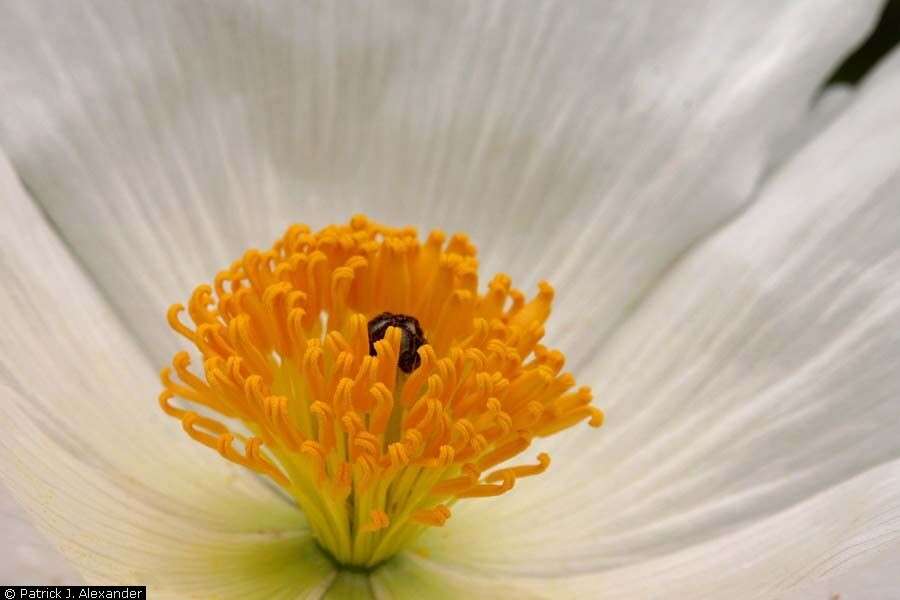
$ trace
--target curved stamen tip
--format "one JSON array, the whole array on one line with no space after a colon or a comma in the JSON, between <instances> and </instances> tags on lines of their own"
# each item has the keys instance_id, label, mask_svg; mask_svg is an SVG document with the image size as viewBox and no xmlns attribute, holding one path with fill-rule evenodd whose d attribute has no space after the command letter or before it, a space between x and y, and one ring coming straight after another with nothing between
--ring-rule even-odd
<instances>
[{"instance_id":1,"label":"curved stamen tip","mask_svg":"<svg viewBox=\"0 0 900 600\"><path fill-rule=\"evenodd\" d=\"M371 319L368 323L369 355L376 356L375 344L384 338L389 327L398 327L402 333L401 345L398 355L398 367L404 372L408 374L420 366L421 360L418 353L419 348L427 343L422 329L418 320L414 317L407 315L384 312Z\"/></svg>"}]
</instances>

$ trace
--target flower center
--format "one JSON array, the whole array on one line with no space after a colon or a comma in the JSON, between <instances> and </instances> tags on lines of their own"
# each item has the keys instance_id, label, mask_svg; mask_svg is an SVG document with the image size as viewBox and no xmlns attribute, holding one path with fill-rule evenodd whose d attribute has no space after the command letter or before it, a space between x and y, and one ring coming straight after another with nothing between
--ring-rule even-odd
<instances>
[{"instance_id":1,"label":"flower center","mask_svg":"<svg viewBox=\"0 0 900 600\"><path fill-rule=\"evenodd\" d=\"M390 229L356 215L347 226L331 226L314 233L302 225L294 225L266 252L251 250L215 277L213 286L199 285L186 306L193 328L180 321L183 305L173 305L167 314L171 327L190 341L202 358L203 378L190 371L191 354L182 350L161 373L164 390L158 399L164 412L178 419L189 436L230 460L272 479L297 501L318 541L340 564L371 568L408 546L427 528L445 525L455 501L507 494L519 478L543 473L551 459L539 453L535 464L499 466L526 451L535 437L549 436L584 421L600 427L604 414L592 405L590 388L574 389L574 377L562 371L564 354L540 345L553 296L552 287L541 282L537 296L527 302L506 275L497 275L479 295L475 249L466 236L434 232L421 244L414 229Z\"/></svg>"}]
</instances>

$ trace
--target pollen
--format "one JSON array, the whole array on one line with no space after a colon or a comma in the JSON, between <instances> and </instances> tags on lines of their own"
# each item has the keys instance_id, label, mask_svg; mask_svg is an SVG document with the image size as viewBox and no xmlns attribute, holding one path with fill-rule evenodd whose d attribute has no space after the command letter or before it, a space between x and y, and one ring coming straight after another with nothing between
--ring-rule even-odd
<instances>
[{"instance_id":1,"label":"pollen","mask_svg":"<svg viewBox=\"0 0 900 600\"><path fill-rule=\"evenodd\" d=\"M433 231L423 243L412 228L388 228L357 215L346 225L333 225L314 233L305 225L293 225L268 251L250 250L215 277L211 285L198 285L185 306L175 303L166 315L171 328L190 342L190 351L179 351L161 374L163 389L158 402L164 412L180 421L185 434L229 460L270 479L290 495L305 514L317 542L340 564L364 568L379 564L410 545L428 528L445 526L456 502L512 494L518 480L543 473L550 465L549 454L527 455L535 439L550 436L582 423L599 428L604 414L592 404L591 389L575 386L574 376L563 371L565 355L540 344L555 291L544 282L530 301L500 273L480 292L475 247L465 235Z\"/></svg>"}]
</instances>

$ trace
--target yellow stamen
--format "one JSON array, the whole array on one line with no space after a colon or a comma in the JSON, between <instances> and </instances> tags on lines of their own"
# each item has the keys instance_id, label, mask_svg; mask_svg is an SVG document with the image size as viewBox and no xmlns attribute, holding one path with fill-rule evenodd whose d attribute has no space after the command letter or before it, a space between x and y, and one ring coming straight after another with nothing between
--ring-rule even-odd
<instances>
[{"instance_id":1,"label":"yellow stamen","mask_svg":"<svg viewBox=\"0 0 900 600\"><path fill-rule=\"evenodd\" d=\"M538 456L539 465L525 465L512 467L495 471L489 474L485 480L488 482L503 481L509 476L513 476L514 479L536 475L544 472L550 466L550 458L548 454L541 452Z\"/></svg>"},{"instance_id":2,"label":"yellow stamen","mask_svg":"<svg viewBox=\"0 0 900 600\"><path fill-rule=\"evenodd\" d=\"M188 436L230 460L269 478L286 490L303 510L320 545L342 564L371 567L399 552L427 528L442 526L450 517L450 506L461 499L497 496L512 491L518 478L539 475L550 466L550 456L540 452L537 464L502 466L524 452L534 439L551 435L583 421L600 426L604 415L592 405L589 387L572 392L575 377L562 371L565 356L540 344L555 291L543 281L535 298L527 301L504 273L494 277L483 294L479 293L476 249L465 235L434 232L421 244L412 229L390 229L356 215L348 225L330 226L314 234L305 225L294 225L267 251L251 250L215 276L212 285L198 285L185 306L174 304L166 315L171 328L193 344L203 368L202 376L191 371L191 353L180 351L160 374L164 389L158 401L163 412L179 420Z\"/></svg>"},{"instance_id":3,"label":"yellow stamen","mask_svg":"<svg viewBox=\"0 0 900 600\"><path fill-rule=\"evenodd\" d=\"M383 529L389 526L390 522L389 516L383 510L372 510L370 514L370 520L366 525L362 526L361 531L365 533L374 532L380 529Z\"/></svg>"},{"instance_id":4,"label":"yellow stamen","mask_svg":"<svg viewBox=\"0 0 900 600\"><path fill-rule=\"evenodd\" d=\"M516 478L512 472L507 472L503 474L502 483L497 485L489 484L484 484L476 485L461 493L456 497L463 498L473 498L499 496L511 490L515 484Z\"/></svg>"},{"instance_id":5,"label":"yellow stamen","mask_svg":"<svg viewBox=\"0 0 900 600\"><path fill-rule=\"evenodd\" d=\"M411 518L412 520L425 525L438 526L443 526L452 514L446 506L440 505L439 506L429 509L420 510L413 514Z\"/></svg>"}]
</instances>

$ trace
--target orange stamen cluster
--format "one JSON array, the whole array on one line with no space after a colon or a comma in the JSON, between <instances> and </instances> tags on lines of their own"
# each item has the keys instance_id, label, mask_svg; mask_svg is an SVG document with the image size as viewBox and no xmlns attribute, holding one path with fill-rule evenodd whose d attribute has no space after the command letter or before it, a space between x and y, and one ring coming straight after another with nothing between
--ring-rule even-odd
<instances>
[{"instance_id":1,"label":"orange stamen cluster","mask_svg":"<svg viewBox=\"0 0 900 600\"><path fill-rule=\"evenodd\" d=\"M372 566L395 554L430 526L442 526L450 516L450 506L459 499L498 496L511 490L519 478L543 473L551 459L541 452L535 465L499 466L526 451L535 437L549 436L583 421L599 427L604 415L592 405L590 388L574 389L574 377L562 371L564 355L540 345L554 290L543 282L536 297L527 302L506 275L497 275L479 295L475 248L464 235L445 236L436 230L421 244L414 229L390 229L357 216L346 226L330 226L314 234L304 225L294 225L267 251L251 250L192 294L186 310L194 326L181 322L182 305L172 305L167 316L171 327L192 342L202 360L203 378L191 372L189 352L179 352L161 375L164 389L159 399L162 410L181 421L186 434L230 460L270 478L292 495L305 513L319 543L344 565ZM420 364L408 374L397 368L404 332L390 326L370 356L368 321L383 312L414 316L422 326L427 343L418 349Z\"/></svg>"}]
</instances>

